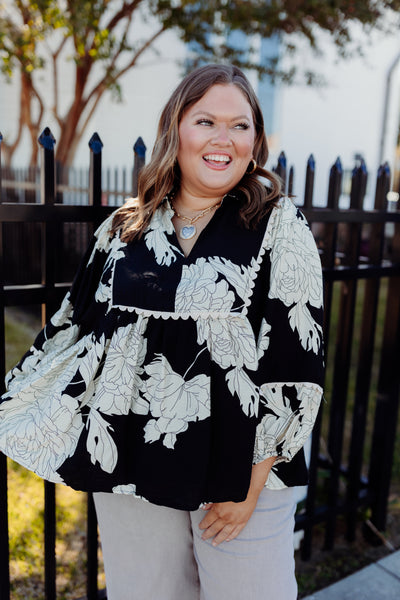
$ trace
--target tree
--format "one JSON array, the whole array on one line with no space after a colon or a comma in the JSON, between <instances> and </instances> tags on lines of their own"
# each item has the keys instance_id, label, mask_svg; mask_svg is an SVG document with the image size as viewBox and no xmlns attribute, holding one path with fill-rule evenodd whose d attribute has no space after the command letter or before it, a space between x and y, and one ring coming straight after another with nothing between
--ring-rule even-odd
<instances>
[{"instance_id":1,"label":"tree","mask_svg":"<svg viewBox=\"0 0 400 600\"><path fill-rule=\"evenodd\" d=\"M37 163L37 139L43 125L42 119L50 97L50 108L60 128L56 160L67 167L72 163L77 146L88 123L107 90L121 96L120 80L155 44L165 31L173 29L184 42L190 43L191 58L186 65L194 65L202 61L231 61L245 68L255 68L261 73L290 82L296 73L293 67L286 70L280 68L278 57L271 58L267 64L258 64L255 49L250 46L245 50L235 47L231 33L239 30L249 35L249 41L258 36L268 37L281 35L281 53L292 53L296 50L293 39L306 38L313 49L318 50L316 31L324 30L332 37L340 54L345 55L352 42L350 24L356 22L367 28L395 28L394 18L388 20L387 15L398 18L400 11L400 0L238 0L207 1L191 0L94 0L37 0L33 2L13 0L0 7L0 54L2 72L10 78L17 73L21 83L19 127L14 140L4 145L6 162L10 163L25 128L29 131L32 144L31 164ZM62 66L67 58L74 62L73 99L65 110L60 107L59 84ZM142 38L138 17L150 22L151 33ZM45 70L50 80L50 95L48 86L44 90L39 75ZM304 72L308 84L313 82L315 74Z\"/></svg>"}]
</instances>

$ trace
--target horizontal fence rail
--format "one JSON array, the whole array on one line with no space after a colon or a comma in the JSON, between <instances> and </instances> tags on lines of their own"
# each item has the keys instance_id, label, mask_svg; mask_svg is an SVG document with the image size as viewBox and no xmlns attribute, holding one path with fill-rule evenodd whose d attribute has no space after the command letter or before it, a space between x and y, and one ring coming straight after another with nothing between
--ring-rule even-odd
<instances>
[{"instance_id":1,"label":"horizontal fence rail","mask_svg":"<svg viewBox=\"0 0 400 600\"><path fill-rule=\"evenodd\" d=\"M319 249L323 268L325 289L326 401L321 407L312 438L309 459L310 477L306 495L296 516L296 529L304 531L301 552L304 559L311 555L313 531L316 524L324 524L326 548L333 548L339 519L344 519L347 539L354 540L360 507L371 510L371 521L380 531L385 528L399 402L400 326L400 204L387 201L391 175L387 164L381 166L377 173L374 209L363 210L368 174L364 161L359 161L352 173L349 209L340 208L343 174L341 162L338 158L330 169L327 205L321 208L313 205L315 158L311 155L307 163L303 203L300 207L310 224ZM133 169L120 177L102 168L102 142L96 133L90 140L90 167L87 175L56 167L54 159L54 137L46 128L40 138L41 167L24 172L2 168L0 152L0 296L3 307L42 304L44 322L55 311L70 285L70 281L95 227L129 195L136 195L138 172L145 162L145 145L140 137L135 145ZM56 485L44 482L45 512L44 550L45 554L45 600L56 600ZM7 465L4 455L0 455L0 600L10 600L10 581L8 550ZM92 499L89 494L87 505L87 600L105 598L105 590L98 590L98 546L96 517ZM280 176L287 193L292 194L295 187L293 167L288 168L285 154L281 153L274 171ZM4 316L3 309L0 313L0 375L3 382L5 369ZM21 244L25 252L24 262L18 257L18 248ZM32 262L26 256L26 247L32 248Z\"/></svg>"}]
</instances>

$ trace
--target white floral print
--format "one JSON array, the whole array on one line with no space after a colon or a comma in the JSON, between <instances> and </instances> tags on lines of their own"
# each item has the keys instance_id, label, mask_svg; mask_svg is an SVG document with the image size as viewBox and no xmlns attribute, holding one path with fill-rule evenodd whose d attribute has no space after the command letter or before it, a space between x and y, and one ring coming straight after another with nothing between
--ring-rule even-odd
<instances>
[{"instance_id":1,"label":"white floral print","mask_svg":"<svg viewBox=\"0 0 400 600\"><path fill-rule=\"evenodd\" d=\"M214 257L209 259L200 258L194 264L184 267L176 295L176 310L184 312L200 312L196 321L197 333L197 341L199 345L206 344L211 359L224 369L235 368L227 373L226 380L232 395L237 394L243 411L249 416L257 413L258 400L254 385L243 370L244 366L252 370L256 369L258 362L257 350L253 331L246 317L231 312L235 299L235 295L229 286L234 288L239 297L244 297L248 278L248 271L243 267L236 265L230 261ZM220 312L223 316L212 316L216 312ZM219 279L222 273L227 279Z\"/></svg>"},{"instance_id":2,"label":"white floral print","mask_svg":"<svg viewBox=\"0 0 400 600\"><path fill-rule=\"evenodd\" d=\"M165 234L171 235L174 231L174 228L171 219L173 212L169 205L165 208L159 208L153 216L144 236L146 245L148 249L153 251L155 256L156 262L160 265L164 265L168 266L176 260L176 255L183 255L183 252L169 242Z\"/></svg>"},{"instance_id":3,"label":"white floral print","mask_svg":"<svg viewBox=\"0 0 400 600\"><path fill-rule=\"evenodd\" d=\"M274 243L271 249L271 283L268 297L279 299L288 307L292 307L289 313L289 321L293 330L297 330L302 345L305 350L313 350L316 354L321 346L322 334L322 328L314 320L306 304L320 309L323 303L322 292L322 280L320 260L316 251L313 236L302 215L296 216L297 210L289 199L285 199L280 208L274 209L280 211L279 229L275 233Z\"/></svg>"},{"instance_id":4,"label":"white floral print","mask_svg":"<svg viewBox=\"0 0 400 600\"><path fill-rule=\"evenodd\" d=\"M162 355L157 357L154 361L145 367L146 373L150 376L145 385L144 397L149 405L148 410L155 419L150 420L145 427L145 438L147 442L157 441L164 434L163 443L167 448L173 448L177 438L177 434L187 430L189 422L206 419L210 414L210 403L209 378L205 375L198 375L187 381L177 373L173 371L167 359Z\"/></svg>"},{"instance_id":5,"label":"white floral print","mask_svg":"<svg viewBox=\"0 0 400 600\"><path fill-rule=\"evenodd\" d=\"M244 299L248 291L250 280L250 268L246 267L242 265L240 266L227 259L216 257L211 257L208 259L210 264L218 273L222 274L234 289L240 298ZM254 261L252 261L251 267L254 267Z\"/></svg>"},{"instance_id":6,"label":"white floral print","mask_svg":"<svg viewBox=\"0 0 400 600\"><path fill-rule=\"evenodd\" d=\"M124 484L112 487L112 491L113 493L129 495L131 495L144 501L148 502L148 500L142 496L138 495L136 491L136 484Z\"/></svg>"},{"instance_id":7,"label":"white floral print","mask_svg":"<svg viewBox=\"0 0 400 600\"><path fill-rule=\"evenodd\" d=\"M109 344L106 357L95 396L92 405L106 415L126 415L130 411L139 412L135 406L139 398L139 391L142 383L141 376L144 372L143 365L147 348L147 341L144 336L148 321L145 317L139 316L135 324L117 328Z\"/></svg>"},{"instance_id":8,"label":"white floral print","mask_svg":"<svg viewBox=\"0 0 400 600\"><path fill-rule=\"evenodd\" d=\"M289 384L271 383L262 385L260 389L260 400L264 403L268 410L257 427L254 454L254 462L260 462L266 458L275 456L278 445L282 445L281 456L276 460L291 460L304 444L310 435L316 418L323 390L319 386L307 383L295 383ZM289 399L285 394L285 388L295 387L300 407L294 412Z\"/></svg>"},{"instance_id":9,"label":"white floral print","mask_svg":"<svg viewBox=\"0 0 400 600\"><path fill-rule=\"evenodd\" d=\"M257 367L258 362L256 345L253 331L247 319L240 316L231 315L227 318L218 318L198 319L197 323L198 339L199 344L206 343L212 359L220 366L225 369L232 366L237 367L246 367L253 370Z\"/></svg>"},{"instance_id":10,"label":"white floral print","mask_svg":"<svg viewBox=\"0 0 400 600\"><path fill-rule=\"evenodd\" d=\"M92 263L96 253L101 252L108 252L110 248L110 244L115 240L110 234L110 230L112 225L112 221L114 217L114 212L99 226L95 233L96 243L94 248L88 261L88 266Z\"/></svg>"},{"instance_id":11,"label":"white floral print","mask_svg":"<svg viewBox=\"0 0 400 600\"><path fill-rule=\"evenodd\" d=\"M117 447L111 435L113 428L98 411L92 408L87 422L88 435L87 438L87 449L90 455L93 464L99 463L103 471L111 474L114 470L117 462L118 454Z\"/></svg>"},{"instance_id":12,"label":"white floral print","mask_svg":"<svg viewBox=\"0 0 400 600\"><path fill-rule=\"evenodd\" d=\"M48 393L50 383L47 378L43 377L37 380L10 399L0 405L0 441L2 447L6 446L11 456L21 464L31 469L43 478L54 481L63 482L61 478L55 471L74 453L83 427L82 417L78 410L78 399L61 392L72 377L77 365L70 365L60 364L53 374L53 381L57 381L57 385L52 385L52 394L50 398Z\"/></svg>"},{"instance_id":13,"label":"white floral print","mask_svg":"<svg viewBox=\"0 0 400 600\"><path fill-rule=\"evenodd\" d=\"M229 371L226 376L227 386L233 396L236 393L239 398L242 410L248 417L258 416L259 394L259 390L251 380L250 378L242 368L236 368Z\"/></svg>"},{"instance_id":14,"label":"white floral print","mask_svg":"<svg viewBox=\"0 0 400 600\"><path fill-rule=\"evenodd\" d=\"M188 266L184 265L182 271L182 276L176 291L175 304L176 311L185 313L195 311L207 313L211 311L215 312L228 313L232 307L235 298L233 292L229 290L228 282L225 280L217 281L218 277L218 272L210 262L204 258L200 258L193 264Z\"/></svg>"},{"instance_id":15,"label":"white floral print","mask_svg":"<svg viewBox=\"0 0 400 600\"><path fill-rule=\"evenodd\" d=\"M268 350L269 344L269 334L271 330L271 326L267 323L265 318L263 318L261 324L257 344L257 356L259 360L262 357L265 351Z\"/></svg>"}]
</instances>

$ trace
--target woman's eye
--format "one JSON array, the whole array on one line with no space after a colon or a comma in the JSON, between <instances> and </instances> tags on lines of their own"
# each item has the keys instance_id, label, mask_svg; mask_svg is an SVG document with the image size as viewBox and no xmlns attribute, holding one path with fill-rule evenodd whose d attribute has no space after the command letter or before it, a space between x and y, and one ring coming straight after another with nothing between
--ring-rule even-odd
<instances>
[{"instance_id":1,"label":"woman's eye","mask_svg":"<svg viewBox=\"0 0 400 600\"><path fill-rule=\"evenodd\" d=\"M211 120L207 119L199 119L197 122L197 124L206 125L210 126L214 123Z\"/></svg>"},{"instance_id":2,"label":"woman's eye","mask_svg":"<svg viewBox=\"0 0 400 600\"><path fill-rule=\"evenodd\" d=\"M250 127L248 123L244 122L243 123L239 123L234 126L234 128L239 129L246 130Z\"/></svg>"}]
</instances>

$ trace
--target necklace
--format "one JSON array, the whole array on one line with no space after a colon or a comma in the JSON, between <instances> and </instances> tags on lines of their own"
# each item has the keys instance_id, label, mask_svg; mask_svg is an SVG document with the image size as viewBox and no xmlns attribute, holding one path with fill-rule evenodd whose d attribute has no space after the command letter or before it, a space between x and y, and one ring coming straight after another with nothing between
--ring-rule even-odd
<instances>
[{"instance_id":1,"label":"necklace","mask_svg":"<svg viewBox=\"0 0 400 600\"><path fill-rule=\"evenodd\" d=\"M179 213L172 204L172 208L175 215L179 218L189 223L189 225L184 225L179 231L180 238L184 240L189 240L193 238L196 234L197 230L194 224L200 219L213 209L217 209L222 205L222 200L214 205L212 205L203 210L197 215L193 217L188 217Z\"/></svg>"}]
</instances>

